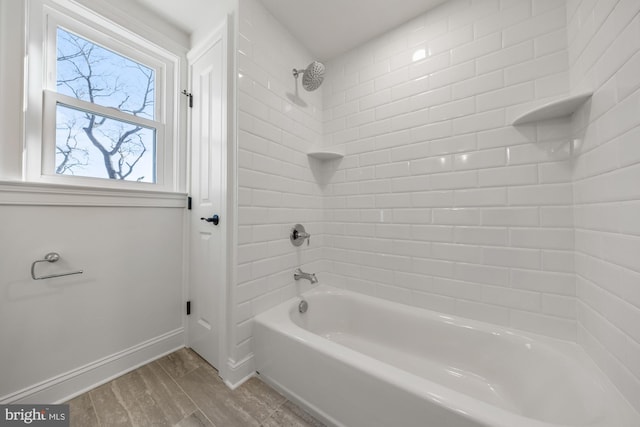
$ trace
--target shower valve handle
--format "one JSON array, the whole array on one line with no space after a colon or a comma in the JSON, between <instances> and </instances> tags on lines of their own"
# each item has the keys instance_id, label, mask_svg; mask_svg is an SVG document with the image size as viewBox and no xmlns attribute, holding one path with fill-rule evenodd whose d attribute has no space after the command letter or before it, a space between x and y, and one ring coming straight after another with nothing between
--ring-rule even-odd
<instances>
[{"instance_id":1,"label":"shower valve handle","mask_svg":"<svg viewBox=\"0 0 640 427\"><path fill-rule=\"evenodd\" d=\"M308 240L307 241L307 242L308 247L310 243L310 239L311 235L305 232L300 232L296 230L293 230L292 235L293 233L293 239L299 239L299 238Z\"/></svg>"},{"instance_id":2,"label":"shower valve handle","mask_svg":"<svg viewBox=\"0 0 640 427\"><path fill-rule=\"evenodd\" d=\"M307 233L304 227L300 224L296 224L291 230L290 235L290 239L291 243L295 246L301 246L306 238L307 244L309 246L311 234Z\"/></svg>"}]
</instances>

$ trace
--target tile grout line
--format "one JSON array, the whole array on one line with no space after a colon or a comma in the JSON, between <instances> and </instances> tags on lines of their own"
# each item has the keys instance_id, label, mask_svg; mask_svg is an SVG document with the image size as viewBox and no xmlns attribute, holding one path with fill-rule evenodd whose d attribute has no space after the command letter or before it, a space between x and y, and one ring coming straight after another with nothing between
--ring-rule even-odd
<instances>
[{"instance_id":1,"label":"tile grout line","mask_svg":"<svg viewBox=\"0 0 640 427\"><path fill-rule=\"evenodd\" d=\"M284 401L277 406L264 420L264 421L260 423L260 426L264 426L264 423L274 416L276 412L284 405L288 402L288 400L284 395Z\"/></svg>"},{"instance_id":2,"label":"tile grout line","mask_svg":"<svg viewBox=\"0 0 640 427\"><path fill-rule=\"evenodd\" d=\"M90 401L91 403L91 409L93 412L95 416L95 418L98 424L98 427L102 427L102 424L97 414L95 407L96 406L94 401L92 397L92 390L89 390L87 393Z\"/></svg>"},{"instance_id":3,"label":"tile grout line","mask_svg":"<svg viewBox=\"0 0 640 427\"><path fill-rule=\"evenodd\" d=\"M194 405L201 414L210 422L212 426L217 427L216 425L198 405L193 399L187 391L183 389L173 376L161 365L163 364L158 363L160 367L169 377L176 385ZM199 368L194 368L186 374L181 376L183 377L189 373L193 372Z\"/></svg>"},{"instance_id":4,"label":"tile grout line","mask_svg":"<svg viewBox=\"0 0 640 427\"><path fill-rule=\"evenodd\" d=\"M115 397L116 402L123 408L126 413L129 420L133 421L134 419L132 412L134 408L130 408L125 399L123 395L123 390L121 389L121 385L116 381L130 374L136 373L141 377L139 370L137 369L133 371L115 379L108 384L111 384L110 388L113 393ZM143 414L146 420L148 420L148 415L143 410ZM134 399L134 404L139 404L138 400Z\"/></svg>"},{"instance_id":5,"label":"tile grout line","mask_svg":"<svg viewBox=\"0 0 640 427\"><path fill-rule=\"evenodd\" d=\"M252 415L249 414L250 417L257 422L259 427L264 425L264 423L272 417L282 405L284 405L288 400L287 398L279 393L283 397L284 401L274 409L262 420L257 419ZM210 366L215 370L217 375L219 376L219 371L205 360L198 354L194 352L190 349L187 351L194 353L197 358L203 363ZM202 409L199 408L197 404L196 405L201 413L215 426L217 425L213 421L208 418ZM198 369L200 366L196 368L188 372L190 373ZM184 391L187 396L193 401L188 393ZM170 373L169 376L173 379ZM178 384L181 390L183 389ZM184 374L183 377L188 374Z\"/></svg>"}]
</instances>

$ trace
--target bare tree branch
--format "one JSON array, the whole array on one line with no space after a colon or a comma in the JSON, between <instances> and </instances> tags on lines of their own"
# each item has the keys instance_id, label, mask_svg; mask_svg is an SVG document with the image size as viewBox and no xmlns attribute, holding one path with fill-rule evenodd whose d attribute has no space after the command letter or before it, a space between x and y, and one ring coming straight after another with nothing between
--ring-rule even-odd
<instances>
[{"instance_id":1,"label":"bare tree branch","mask_svg":"<svg viewBox=\"0 0 640 427\"><path fill-rule=\"evenodd\" d=\"M63 159L56 168L56 173L63 174L67 172L73 174L75 168L85 166L88 164L88 154L87 150L78 147L78 142L74 131L74 124L68 124L64 127L58 128L60 130L66 130L67 133L64 146L56 145L56 153L62 155ZM85 160L81 160L76 156L79 152L83 156Z\"/></svg>"},{"instance_id":2,"label":"bare tree branch","mask_svg":"<svg viewBox=\"0 0 640 427\"><path fill-rule=\"evenodd\" d=\"M71 33L65 32L61 35L66 43L64 51L58 46L58 64L66 64L64 76L58 75L57 86L65 89L76 98L102 105L109 106L134 116L145 115L153 117L153 113L149 114L149 108L154 106L154 92L155 74L153 70L124 58L124 66L140 76L140 87L126 86L135 80L127 78L128 83L120 80L121 69L109 68L104 65L114 58L118 59L117 54L109 52L90 42ZM84 112L82 116L86 122L78 127L101 155L106 174L111 179L125 179L130 176L148 150L143 137L141 126L131 125L89 112ZM64 144L58 143L57 152L62 159L57 166L57 173L74 173L74 169L83 165L74 155L78 154L89 161L89 151L78 146L77 140L71 137L71 127ZM131 106L132 102L138 105Z\"/></svg>"}]
</instances>

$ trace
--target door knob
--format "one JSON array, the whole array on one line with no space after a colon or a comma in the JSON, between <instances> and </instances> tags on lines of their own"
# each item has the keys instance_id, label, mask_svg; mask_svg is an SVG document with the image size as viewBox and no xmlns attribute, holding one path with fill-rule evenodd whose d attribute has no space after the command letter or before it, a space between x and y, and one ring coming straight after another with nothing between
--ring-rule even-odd
<instances>
[{"instance_id":1,"label":"door knob","mask_svg":"<svg viewBox=\"0 0 640 427\"><path fill-rule=\"evenodd\" d=\"M212 224L217 225L219 224L219 217L218 215L214 215L210 218L203 218L205 217L200 218L200 219L210 223L214 223Z\"/></svg>"}]
</instances>

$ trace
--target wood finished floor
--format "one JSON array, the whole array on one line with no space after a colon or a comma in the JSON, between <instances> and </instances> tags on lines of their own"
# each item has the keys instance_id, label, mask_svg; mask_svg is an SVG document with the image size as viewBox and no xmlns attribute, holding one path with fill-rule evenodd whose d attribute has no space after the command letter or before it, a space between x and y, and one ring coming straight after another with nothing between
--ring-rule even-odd
<instances>
[{"instance_id":1,"label":"wood finished floor","mask_svg":"<svg viewBox=\"0 0 640 427\"><path fill-rule=\"evenodd\" d=\"M148 427L165 426L192 427L215 427L256 426L275 427L279 426L296 427L323 426L322 424L257 378L253 378L233 391L227 388L214 368L189 349L184 348L150 363L66 402L70 405L70 423L72 427L108 427L117 426Z\"/></svg>"}]
</instances>

